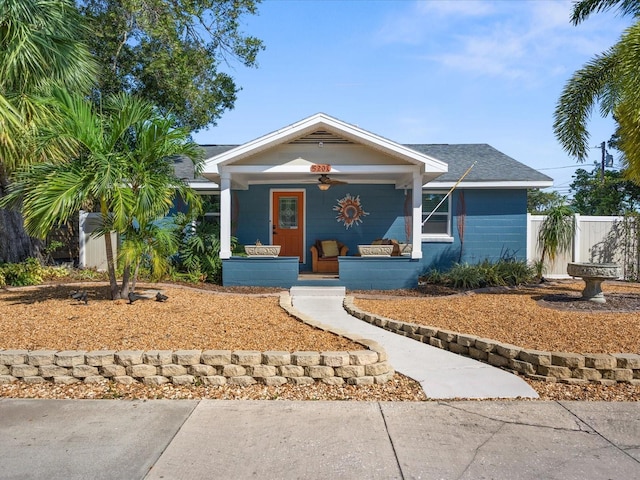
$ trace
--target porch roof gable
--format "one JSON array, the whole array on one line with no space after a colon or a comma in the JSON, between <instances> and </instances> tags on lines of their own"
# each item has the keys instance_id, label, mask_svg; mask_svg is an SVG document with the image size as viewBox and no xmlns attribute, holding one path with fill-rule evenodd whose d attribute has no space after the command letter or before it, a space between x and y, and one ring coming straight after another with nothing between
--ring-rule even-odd
<instances>
[{"instance_id":1,"label":"porch roof gable","mask_svg":"<svg viewBox=\"0 0 640 480\"><path fill-rule=\"evenodd\" d=\"M299 142L310 143L317 143L320 147L324 143L350 143L366 147L376 151L392 159L394 163L401 163L419 171L427 182L448 171L448 164L426 154L407 147L322 113L318 113L286 127L265 135L247 143L232 148L206 159L203 176L217 180L222 170L228 169L242 165L246 160L286 144Z\"/></svg>"}]
</instances>

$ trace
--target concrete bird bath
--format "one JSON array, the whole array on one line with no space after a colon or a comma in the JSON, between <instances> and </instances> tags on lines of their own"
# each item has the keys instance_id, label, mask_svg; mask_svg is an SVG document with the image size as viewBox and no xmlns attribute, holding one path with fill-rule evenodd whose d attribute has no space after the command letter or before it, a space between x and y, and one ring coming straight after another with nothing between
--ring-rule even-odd
<instances>
[{"instance_id":1,"label":"concrete bird bath","mask_svg":"<svg viewBox=\"0 0 640 480\"><path fill-rule=\"evenodd\" d=\"M570 276L582 278L585 282L585 287L582 293L583 299L597 303L607 303L602 291L601 286L602 282L615 279L620 277L620 265L609 263L605 264L591 263L569 263L567 266L567 272Z\"/></svg>"}]
</instances>

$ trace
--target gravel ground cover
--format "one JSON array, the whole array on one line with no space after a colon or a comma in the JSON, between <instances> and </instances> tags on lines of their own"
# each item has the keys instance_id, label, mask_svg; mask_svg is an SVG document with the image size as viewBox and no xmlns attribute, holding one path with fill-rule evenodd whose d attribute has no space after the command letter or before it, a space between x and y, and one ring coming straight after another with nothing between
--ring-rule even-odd
<instances>
[{"instance_id":1,"label":"gravel ground cover","mask_svg":"<svg viewBox=\"0 0 640 480\"><path fill-rule=\"evenodd\" d=\"M169 297L167 301L139 300L131 304L124 300L108 301L108 288L100 284L43 286L0 291L0 348L9 349L160 349L325 350L348 350L362 348L349 340L311 328L288 316L278 305L277 289L225 288L209 286L204 289L185 288L178 285L148 285L136 290L151 297L159 290ZM596 352L640 352L640 285L611 282L604 285L608 299L618 296L623 301L599 306L593 304L576 306L582 286L577 282L559 282L532 287L461 293L440 287L392 292L351 292L360 308L389 317L469 333L541 350ZM246 387L163 386L155 387L114 385L110 383L95 385L27 385L20 382L0 386L0 397L55 398L186 398L320 400L419 401L426 400L419 384L397 373L389 384L363 387L318 385L302 387L287 385L276 387L257 385ZM640 401L640 385L571 385L528 381L544 400L583 400ZM71 292L87 290L88 304L70 298Z\"/></svg>"}]
</instances>

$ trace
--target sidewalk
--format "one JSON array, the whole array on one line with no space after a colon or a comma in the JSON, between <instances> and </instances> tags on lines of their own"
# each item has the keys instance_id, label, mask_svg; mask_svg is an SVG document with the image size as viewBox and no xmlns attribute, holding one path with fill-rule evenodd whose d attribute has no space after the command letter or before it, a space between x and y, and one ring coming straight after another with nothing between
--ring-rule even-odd
<instances>
[{"instance_id":1,"label":"sidewalk","mask_svg":"<svg viewBox=\"0 0 640 480\"><path fill-rule=\"evenodd\" d=\"M521 378L498 368L390 332L362 321L348 314L343 307L345 292L344 287L292 287L290 292L293 307L300 312L333 328L347 331L378 342L387 351L389 362L397 371L419 382L429 399L474 398L538 398L537 392Z\"/></svg>"},{"instance_id":2,"label":"sidewalk","mask_svg":"<svg viewBox=\"0 0 640 480\"><path fill-rule=\"evenodd\" d=\"M184 400L123 401L119 400L42 400L0 399L0 479L66 480L249 479L458 479L621 479L640 478L640 405L633 403L509 401L421 402L323 402Z\"/></svg>"}]
</instances>

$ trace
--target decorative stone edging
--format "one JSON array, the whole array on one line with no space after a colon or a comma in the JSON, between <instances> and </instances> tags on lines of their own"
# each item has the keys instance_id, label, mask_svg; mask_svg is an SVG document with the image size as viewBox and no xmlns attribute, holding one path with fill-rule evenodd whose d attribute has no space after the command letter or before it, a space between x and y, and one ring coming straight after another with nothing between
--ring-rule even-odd
<instances>
[{"instance_id":1,"label":"decorative stone edging","mask_svg":"<svg viewBox=\"0 0 640 480\"><path fill-rule=\"evenodd\" d=\"M376 342L336 331L303 315L292 307L290 297L284 293L280 299L281 306L291 315L312 326L341 335L368 348L368 350L326 352L304 351L293 352L277 351L185 350L120 351L110 350L87 351L25 350L0 350L0 385L20 380L31 384L49 382L60 384L69 384L78 382L95 383L109 380L117 383L126 384L141 382L146 385L159 385L167 383L178 385L200 384L205 385L228 385L246 386L258 383L273 386L285 384L304 385L320 382L331 385L366 385L386 383L396 373L388 363L386 351Z\"/></svg>"},{"instance_id":2,"label":"decorative stone edging","mask_svg":"<svg viewBox=\"0 0 640 480\"><path fill-rule=\"evenodd\" d=\"M182 350L128 351L106 351L0 350L0 383L10 383L21 380L27 383L42 383L49 381L58 384L68 384L77 382L94 383L109 380L123 384L141 382L147 385L175 384L232 385L245 386L257 383L277 386L286 383L305 385L318 381L333 385L349 384L360 385L386 382L394 374L386 361L380 361L378 354L372 351L324 352L301 351L292 353L281 351Z\"/></svg>"},{"instance_id":3,"label":"decorative stone edging","mask_svg":"<svg viewBox=\"0 0 640 480\"><path fill-rule=\"evenodd\" d=\"M579 384L596 383L606 385L618 383L628 383L640 386L640 355L630 353L608 354L584 354L557 352L550 352L527 349L487 339L428 326L413 324L383 317L363 311L355 306L353 297L346 297L343 305L349 314L374 325L421 342L521 374L529 378L553 382L558 381L571 384Z\"/></svg>"}]
</instances>

